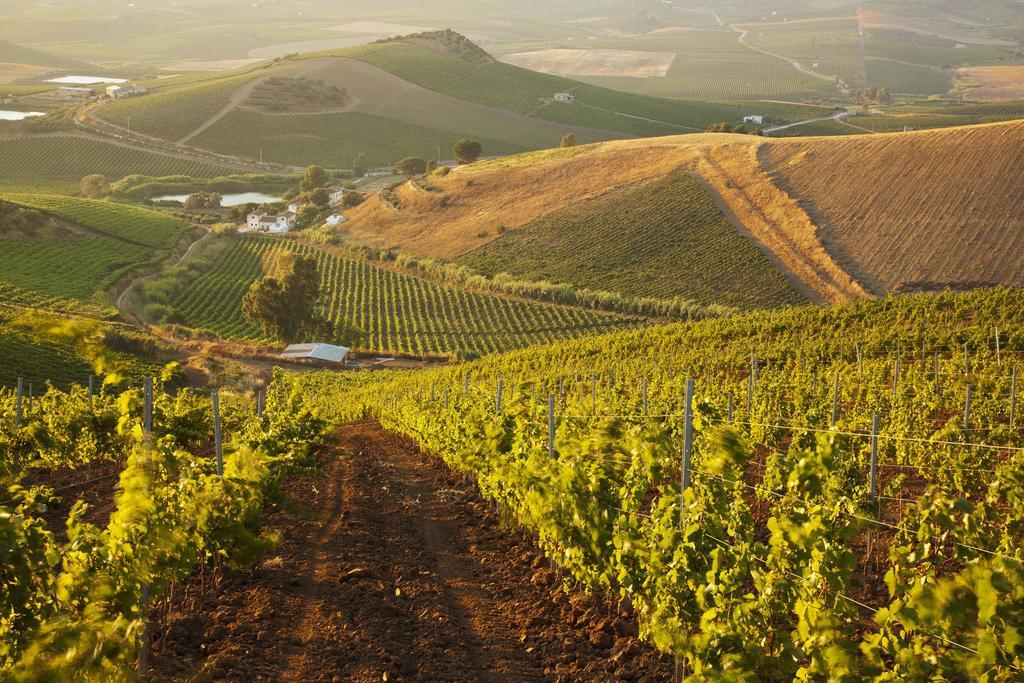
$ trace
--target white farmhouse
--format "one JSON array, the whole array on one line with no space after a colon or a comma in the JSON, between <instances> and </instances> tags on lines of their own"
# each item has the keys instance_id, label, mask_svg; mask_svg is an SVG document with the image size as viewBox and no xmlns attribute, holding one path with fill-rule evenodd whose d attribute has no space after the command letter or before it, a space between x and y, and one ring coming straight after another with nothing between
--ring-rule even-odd
<instances>
[{"instance_id":1,"label":"white farmhouse","mask_svg":"<svg viewBox=\"0 0 1024 683\"><path fill-rule=\"evenodd\" d=\"M576 98L574 94L569 92L559 92L554 94L554 102L570 103L574 102Z\"/></svg>"},{"instance_id":2,"label":"white farmhouse","mask_svg":"<svg viewBox=\"0 0 1024 683\"><path fill-rule=\"evenodd\" d=\"M330 199L330 206L335 207L341 204L344 198L345 190L343 187L336 185L332 185L327 188Z\"/></svg>"},{"instance_id":3,"label":"white farmhouse","mask_svg":"<svg viewBox=\"0 0 1024 683\"><path fill-rule=\"evenodd\" d=\"M305 199L295 199L288 203L287 208L289 212L297 214L300 208L310 203Z\"/></svg>"},{"instance_id":4,"label":"white farmhouse","mask_svg":"<svg viewBox=\"0 0 1024 683\"><path fill-rule=\"evenodd\" d=\"M764 115L749 115L744 117L743 122L746 124L764 125Z\"/></svg>"},{"instance_id":5,"label":"white farmhouse","mask_svg":"<svg viewBox=\"0 0 1024 683\"><path fill-rule=\"evenodd\" d=\"M258 232L263 232L275 234L281 234L289 232L296 224L296 217L294 213L289 211L279 214L272 214L264 212L254 212L247 215L247 227L249 231Z\"/></svg>"},{"instance_id":6,"label":"white farmhouse","mask_svg":"<svg viewBox=\"0 0 1024 683\"><path fill-rule=\"evenodd\" d=\"M112 85L106 88L106 95L112 99L119 99L145 94L146 90L144 87L133 85Z\"/></svg>"}]
</instances>

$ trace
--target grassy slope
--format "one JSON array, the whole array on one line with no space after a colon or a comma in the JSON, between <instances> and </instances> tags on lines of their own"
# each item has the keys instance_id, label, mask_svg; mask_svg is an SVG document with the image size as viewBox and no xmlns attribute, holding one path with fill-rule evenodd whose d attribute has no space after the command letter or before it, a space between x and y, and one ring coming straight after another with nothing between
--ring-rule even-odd
<instances>
[{"instance_id":1,"label":"grassy slope","mask_svg":"<svg viewBox=\"0 0 1024 683\"><path fill-rule=\"evenodd\" d=\"M493 352L637 324L622 317L567 308L520 302L440 285L319 250L288 240L249 237L240 239L215 267L191 284L174 303L189 325L234 338L261 339L261 332L242 317L241 300L253 282L262 276L261 258L269 251L291 248L317 257L323 282L322 313L332 320L358 326L367 334L359 346L381 351L425 353Z\"/></svg>"},{"instance_id":2,"label":"grassy slope","mask_svg":"<svg viewBox=\"0 0 1024 683\"><path fill-rule=\"evenodd\" d=\"M745 308L800 303L803 299L753 242L738 233L713 203L703 186L689 174L677 172L659 180L614 192L606 196L569 207L538 219L461 258L460 262L489 274L508 272L520 277L561 282L638 297L651 296L660 298L683 297L703 303L718 303Z\"/></svg>"},{"instance_id":3,"label":"grassy slope","mask_svg":"<svg viewBox=\"0 0 1024 683\"><path fill-rule=\"evenodd\" d=\"M262 148L264 158L287 164L300 165L315 163L334 168L349 168L356 157L363 153L367 163L373 166L389 165L404 157L415 155L430 159L436 158L439 147L444 155L449 155L454 143L466 136L457 132L429 128L355 112L281 116L261 113L249 110L235 110L215 125L193 140L193 144L223 153L247 157L256 157ZM488 154L507 154L523 151L526 147L484 138L480 140Z\"/></svg>"},{"instance_id":4,"label":"grassy slope","mask_svg":"<svg viewBox=\"0 0 1024 683\"><path fill-rule=\"evenodd\" d=\"M19 45L8 41L0 40L0 62L23 64L61 69L86 69L97 70L96 66L87 63Z\"/></svg>"},{"instance_id":5,"label":"grassy slope","mask_svg":"<svg viewBox=\"0 0 1024 683\"><path fill-rule=\"evenodd\" d=\"M1024 123L1017 122L917 133L771 142L761 155L766 167L816 218L831 249L878 292L903 287L997 283L1024 286L1024 218L1019 207L1024 205L1024 189L1020 182L1020 170L1024 165Z\"/></svg>"},{"instance_id":6,"label":"grassy slope","mask_svg":"<svg viewBox=\"0 0 1024 683\"><path fill-rule=\"evenodd\" d=\"M189 227L185 222L162 213L144 208L105 201L50 195L0 195L0 199L47 213L123 241L151 248L164 249L172 247Z\"/></svg>"},{"instance_id":7,"label":"grassy slope","mask_svg":"<svg viewBox=\"0 0 1024 683\"><path fill-rule=\"evenodd\" d=\"M196 177L213 177L230 174L233 170L214 165L126 147L96 139L73 136L41 136L37 137L0 139L0 179L78 179L90 173L99 173L114 181L130 174L138 174L154 176L185 175Z\"/></svg>"}]
</instances>

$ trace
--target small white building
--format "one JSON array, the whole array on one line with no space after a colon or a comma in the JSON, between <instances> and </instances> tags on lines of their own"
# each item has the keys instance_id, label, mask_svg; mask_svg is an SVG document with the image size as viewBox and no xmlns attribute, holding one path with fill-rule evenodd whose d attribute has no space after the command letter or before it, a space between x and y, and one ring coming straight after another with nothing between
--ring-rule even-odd
<instances>
[{"instance_id":1,"label":"small white building","mask_svg":"<svg viewBox=\"0 0 1024 683\"><path fill-rule=\"evenodd\" d=\"M347 220L344 216L340 214L334 213L327 217L325 221L325 225L329 227L335 227L342 224Z\"/></svg>"},{"instance_id":2,"label":"small white building","mask_svg":"<svg viewBox=\"0 0 1024 683\"><path fill-rule=\"evenodd\" d=\"M94 96L95 92L92 88L76 86L63 86L58 89L58 96L67 99L74 99L85 100Z\"/></svg>"},{"instance_id":3,"label":"small white building","mask_svg":"<svg viewBox=\"0 0 1024 683\"><path fill-rule=\"evenodd\" d=\"M310 343L308 344L294 344L287 347L282 353L281 358L287 360L303 360L327 362L341 364L345 362L350 352L349 348L321 343Z\"/></svg>"},{"instance_id":4,"label":"small white building","mask_svg":"<svg viewBox=\"0 0 1024 683\"><path fill-rule=\"evenodd\" d=\"M144 87L133 85L111 85L106 88L106 95L112 99L119 99L145 94L146 90Z\"/></svg>"},{"instance_id":5,"label":"small white building","mask_svg":"<svg viewBox=\"0 0 1024 683\"><path fill-rule=\"evenodd\" d=\"M343 187L336 185L332 185L327 188L330 199L330 205L333 207L340 205L342 202L346 191Z\"/></svg>"},{"instance_id":6,"label":"small white building","mask_svg":"<svg viewBox=\"0 0 1024 683\"><path fill-rule=\"evenodd\" d=\"M305 199L296 199L289 202L287 208L289 212L297 214L300 208L310 203Z\"/></svg>"},{"instance_id":7,"label":"small white building","mask_svg":"<svg viewBox=\"0 0 1024 683\"><path fill-rule=\"evenodd\" d=\"M764 115L749 115L744 117L743 122L746 124L764 125Z\"/></svg>"},{"instance_id":8,"label":"small white building","mask_svg":"<svg viewBox=\"0 0 1024 683\"><path fill-rule=\"evenodd\" d=\"M287 233L296 226L296 215L292 212L286 212L279 214L274 214L262 212L254 212L247 215L247 227L249 231L278 234Z\"/></svg>"},{"instance_id":9,"label":"small white building","mask_svg":"<svg viewBox=\"0 0 1024 683\"><path fill-rule=\"evenodd\" d=\"M575 102L576 99L574 94L569 92L559 92L554 94L554 102L570 103Z\"/></svg>"}]
</instances>

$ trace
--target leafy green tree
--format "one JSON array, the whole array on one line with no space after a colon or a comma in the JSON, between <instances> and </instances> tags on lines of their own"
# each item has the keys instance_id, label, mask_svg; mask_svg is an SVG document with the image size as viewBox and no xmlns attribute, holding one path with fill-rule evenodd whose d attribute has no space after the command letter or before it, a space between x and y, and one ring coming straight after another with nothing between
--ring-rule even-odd
<instances>
[{"instance_id":1,"label":"leafy green tree","mask_svg":"<svg viewBox=\"0 0 1024 683\"><path fill-rule=\"evenodd\" d=\"M310 165L307 169L303 178L300 182L300 190L303 192L309 192L318 188L325 188L330 182L330 176L322 166L316 165Z\"/></svg>"},{"instance_id":2,"label":"leafy green tree","mask_svg":"<svg viewBox=\"0 0 1024 683\"><path fill-rule=\"evenodd\" d=\"M574 134L568 132L561 140L560 146L564 148L573 147L577 146L577 141Z\"/></svg>"},{"instance_id":3,"label":"leafy green tree","mask_svg":"<svg viewBox=\"0 0 1024 683\"><path fill-rule=\"evenodd\" d=\"M193 212L205 209L216 209L221 207L222 195L215 192L206 192L200 191L189 195L184 202L184 207L186 211Z\"/></svg>"},{"instance_id":4,"label":"leafy green tree","mask_svg":"<svg viewBox=\"0 0 1024 683\"><path fill-rule=\"evenodd\" d=\"M393 170L398 173L411 177L424 174L427 170L427 164L426 160L420 157L407 157L396 163Z\"/></svg>"},{"instance_id":5,"label":"leafy green tree","mask_svg":"<svg viewBox=\"0 0 1024 683\"><path fill-rule=\"evenodd\" d=\"M83 195L88 198L98 199L108 197L111 193L111 187L109 181L104 175L98 174L90 174L81 179L80 187Z\"/></svg>"},{"instance_id":6,"label":"leafy green tree","mask_svg":"<svg viewBox=\"0 0 1024 683\"><path fill-rule=\"evenodd\" d=\"M322 211L320 208L312 204L306 204L298 209L296 216L298 222L301 227L308 227L314 223Z\"/></svg>"},{"instance_id":7,"label":"leafy green tree","mask_svg":"<svg viewBox=\"0 0 1024 683\"><path fill-rule=\"evenodd\" d=\"M307 195L310 202L311 202L318 207L324 208L329 206L330 202L330 195L325 188L317 188Z\"/></svg>"},{"instance_id":8,"label":"leafy green tree","mask_svg":"<svg viewBox=\"0 0 1024 683\"><path fill-rule=\"evenodd\" d=\"M322 324L315 312L315 307L320 294L320 277L315 259L286 252L269 265L266 276L254 283L243 299L243 313L247 320L258 326L266 334L282 342L294 342L306 334L312 333L321 328Z\"/></svg>"},{"instance_id":9,"label":"leafy green tree","mask_svg":"<svg viewBox=\"0 0 1024 683\"><path fill-rule=\"evenodd\" d=\"M368 170L364 154L359 154L353 162L353 175L357 178L361 178L365 176Z\"/></svg>"},{"instance_id":10,"label":"leafy green tree","mask_svg":"<svg viewBox=\"0 0 1024 683\"><path fill-rule=\"evenodd\" d=\"M364 195L356 191L346 191L343 196L342 201L342 207L346 209L360 205L365 199Z\"/></svg>"},{"instance_id":11,"label":"leafy green tree","mask_svg":"<svg viewBox=\"0 0 1024 683\"><path fill-rule=\"evenodd\" d=\"M477 141L468 139L463 139L456 143L453 150L456 161L460 164L471 164L477 161L483 153L483 147L481 143Z\"/></svg>"}]
</instances>

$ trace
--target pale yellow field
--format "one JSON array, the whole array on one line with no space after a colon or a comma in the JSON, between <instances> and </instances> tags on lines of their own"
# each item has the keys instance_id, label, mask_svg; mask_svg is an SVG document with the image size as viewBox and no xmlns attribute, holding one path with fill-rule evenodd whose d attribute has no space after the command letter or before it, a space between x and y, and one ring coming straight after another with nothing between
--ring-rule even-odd
<instances>
[{"instance_id":1,"label":"pale yellow field","mask_svg":"<svg viewBox=\"0 0 1024 683\"><path fill-rule=\"evenodd\" d=\"M962 68L957 71L957 78L960 83L969 87L962 89L961 94L965 99L993 101L1012 101L1024 99L1024 66L1018 65L1011 66L991 66Z\"/></svg>"},{"instance_id":2,"label":"pale yellow field","mask_svg":"<svg viewBox=\"0 0 1024 683\"><path fill-rule=\"evenodd\" d=\"M47 71L46 68L29 65L12 63L0 63L0 83L8 83L33 76Z\"/></svg>"},{"instance_id":3,"label":"pale yellow field","mask_svg":"<svg viewBox=\"0 0 1024 683\"><path fill-rule=\"evenodd\" d=\"M862 32L874 29L895 30L908 32L926 36L933 36L968 44L1006 46L1017 46L1014 42L993 37L982 32L954 28L936 22L932 22L922 17L900 16L879 11L860 8L857 13Z\"/></svg>"},{"instance_id":4,"label":"pale yellow field","mask_svg":"<svg viewBox=\"0 0 1024 683\"><path fill-rule=\"evenodd\" d=\"M774 141L764 146L759 154L763 165L781 187L797 198L817 225L823 243L845 269L879 294L894 290L987 284L1024 285L1024 212L1024 183L1020 182L1024 159L1024 121L953 129L900 134Z\"/></svg>"},{"instance_id":5,"label":"pale yellow field","mask_svg":"<svg viewBox=\"0 0 1024 683\"><path fill-rule=\"evenodd\" d=\"M647 78L664 77L668 72L676 56L675 53L621 50L611 49L545 49L527 52L509 54L500 58L506 63L536 71L558 75L607 76L621 76Z\"/></svg>"},{"instance_id":6,"label":"pale yellow field","mask_svg":"<svg viewBox=\"0 0 1024 683\"><path fill-rule=\"evenodd\" d=\"M333 26L328 30L350 33L379 34L394 35L403 35L424 32L434 30L428 27L414 26L384 22L368 21L358 21Z\"/></svg>"}]
</instances>

